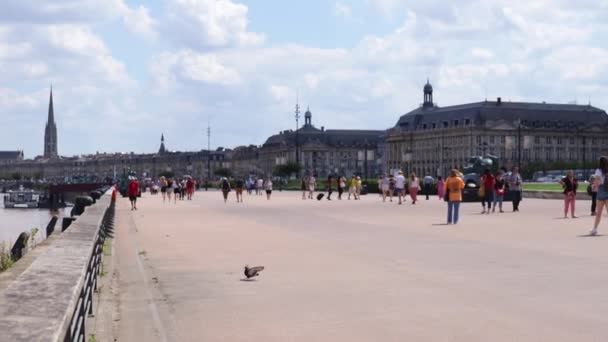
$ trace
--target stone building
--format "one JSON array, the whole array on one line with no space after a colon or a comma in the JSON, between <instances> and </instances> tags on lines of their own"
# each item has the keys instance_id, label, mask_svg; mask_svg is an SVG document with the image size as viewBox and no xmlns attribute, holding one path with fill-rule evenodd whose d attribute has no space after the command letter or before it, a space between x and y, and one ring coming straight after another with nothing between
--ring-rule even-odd
<instances>
[{"instance_id":1,"label":"stone building","mask_svg":"<svg viewBox=\"0 0 608 342\"><path fill-rule=\"evenodd\" d=\"M382 143L384 131L376 130L349 130L317 128L312 123L312 113L308 109L305 114L305 124L296 131L290 130L281 132L268 138L258 151L256 165L266 175L271 174L275 166L292 162L299 162L305 173L315 173L319 177L326 177L331 174L336 174L349 176L355 174L372 178L383 171L383 156Z\"/></svg>"},{"instance_id":2,"label":"stone building","mask_svg":"<svg viewBox=\"0 0 608 342\"><path fill-rule=\"evenodd\" d=\"M463 168L470 156L492 154L500 159L501 165L509 166L520 165L525 166L530 163L549 163L559 161L574 161L590 167L603 154L608 154L608 116L605 111L589 105L533 103L502 101L500 97L495 100L444 107L437 106L433 101L433 89L429 81L423 88L424 100L421 106L400 117L396 125L387 131L386 141L387 147L386 163L388 169L393 170L404 168L420 175L425 174L445 176L450 168Z\"/></svg>"},{"instance_id":3,"label":"stone building","mask_svg":"<svg viewBox=\"0 0 608 342\"><path fill-rule=\"evenodd\" d=\"M24 156L23 151L0 151L0 162L16 162L20 161L24 159Z\"/></svg>"}]
</instances>

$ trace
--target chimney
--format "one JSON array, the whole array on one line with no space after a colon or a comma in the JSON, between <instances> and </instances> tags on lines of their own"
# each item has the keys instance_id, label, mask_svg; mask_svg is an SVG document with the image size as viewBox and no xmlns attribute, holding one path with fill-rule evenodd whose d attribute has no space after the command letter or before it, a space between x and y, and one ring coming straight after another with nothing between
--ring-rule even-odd
<instances>
[{"instance_id":1,"label":"chimney","mask_svg":"<svg viewBox=\"0 0 608 342\"><path fill-rule=\"evenodd\" d=\"M325 130L324 126L322 126L321 129L322 132L326 131Z\"/></svg>"},{"instance_id":2,"label":"chimney","mask_svg":"<svg viewBox=\"0 0 608 342\"><path fill-rule=\"evenodd\" d=\"M502 103L501 98L502 97L498 97L497 100L497 105L501 105L501 101Z\"/></svg>"}]
</instances>

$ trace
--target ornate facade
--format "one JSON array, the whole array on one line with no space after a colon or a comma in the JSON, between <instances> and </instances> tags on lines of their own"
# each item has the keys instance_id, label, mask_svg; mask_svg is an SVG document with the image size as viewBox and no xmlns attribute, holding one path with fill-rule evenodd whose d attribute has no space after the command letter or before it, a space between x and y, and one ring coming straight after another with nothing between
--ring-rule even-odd
<instances>
[{"instance_id":1,"label":"ornate facade","mask_svg":"<svg viewBox=\"0 0 608 342\"><path fill-rule=\"evenodd\" d=\"M498 157L501 164L508 167L536 162L576 161L583 165L597 162L600 155L608 153L608 116L605 111L589 105L506 102L499 98L495 101L488 101L445 107L439 107L433 103L433 89L428 80L423 90L425 100L420 107L400 117L396 125L386 132L387 153L386 160L388 169L393 170L405 168L419 174L446 175L448 170L455 167L461 169L467 162L470 156L492 154Z\"/></svg>"},{"instance_id":2,"label":"ornate facade","mask_svg":"<svg viewBox=\"0 0 608 342\"><path fill-rule=\"evenodd\" d=\"M257 155L257 166L264 174L271 175L275 166L292 162L299 162L305 173L313 173L321 177L326 177L331 174L349 176L355 174L363 176L374 177L383 171L383 137L384 131L376 130L326 130L323 126L319 129L312 124L312 113L308 109L305 115L305 122L304 126L295 131L290 130L281 132L268 138L264 144L259 148Z\"/></svg>"}]
</instances>

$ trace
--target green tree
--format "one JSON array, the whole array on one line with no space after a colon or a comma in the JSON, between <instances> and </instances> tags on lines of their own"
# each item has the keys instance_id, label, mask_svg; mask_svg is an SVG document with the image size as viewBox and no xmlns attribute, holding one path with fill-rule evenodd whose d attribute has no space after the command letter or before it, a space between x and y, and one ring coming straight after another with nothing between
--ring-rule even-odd
<instances>
[{"instance_id":1,"label":"green tree","mask_svg":"<svg viewBox=\"0 0 608 342\"><path fill-rule=\"evenodd\" d=\"M293 174L295 174L299 173L301 169L301 165L295 162L288 162L290 163L275 166L273 171L273 175L280 177L289 177Z\"/></svg>"},{"instance_id":2,"label":"green tree","mask_svg":"<svg viewBox=\"0 0 608 342\"><path fill-rule=\"evenodd\" d=\"M226 168L219 168L214 171L214 174L219 177L230 177L232 176L232 172L230 169Z\"/></svg>"},{"instance_id":3,"label":"green tree","mask_svg":"<svg viewBox=\"0 0 608 342\"><path fill-rule=\"evenodd\" d=\"M17 172L15 172L11 174L11 178L14 180L21 180L22 178L22 177L21 173Z\"/></svg>"}]
</instances>

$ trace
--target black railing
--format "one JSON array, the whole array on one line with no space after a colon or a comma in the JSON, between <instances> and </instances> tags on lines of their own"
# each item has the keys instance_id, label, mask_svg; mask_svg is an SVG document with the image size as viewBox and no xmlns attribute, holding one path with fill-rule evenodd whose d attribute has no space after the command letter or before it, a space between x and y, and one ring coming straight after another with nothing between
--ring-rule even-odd
<instances>
[{"instance_id":1,"label":"black railing","mask_svg":"<svg viewBox=\"0 0 608 342\"><path fill-rule=\"evenodd\" d=\"M115 210L115 202L111 202L104 214L101 224L91 256L88 262L87 269L83 285L76 306L72 315L64 341L67 342L84 342L86 338L85 324L87 316L93 315L93 295L97 288L97 278L102 270L102 261L104 244L107 237L112 237L114 224Z\"/></svg>"}]
</instances>

